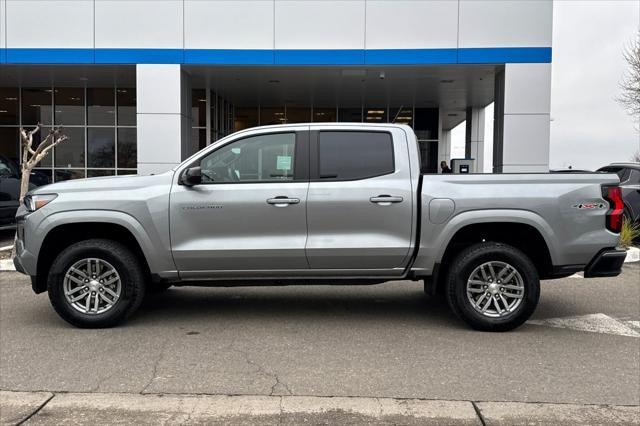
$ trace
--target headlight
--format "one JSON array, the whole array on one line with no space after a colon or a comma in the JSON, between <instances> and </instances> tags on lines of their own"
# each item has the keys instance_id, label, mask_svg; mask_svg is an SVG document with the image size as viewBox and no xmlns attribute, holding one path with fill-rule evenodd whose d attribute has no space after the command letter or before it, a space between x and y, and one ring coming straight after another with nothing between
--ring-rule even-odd
<instances>
[{"instance_id":1,"label":"headlight","mask_svg":"<svg viewBox=\"0 0 640 426\"><path fill-rule=\"evenodd\" d=\"M57 197L57 194L35 194L33 195L29 195L25 196L24 200L24 204L28 211L33 212L43 207L52 201Z\"/></svg>"}]
</instances>

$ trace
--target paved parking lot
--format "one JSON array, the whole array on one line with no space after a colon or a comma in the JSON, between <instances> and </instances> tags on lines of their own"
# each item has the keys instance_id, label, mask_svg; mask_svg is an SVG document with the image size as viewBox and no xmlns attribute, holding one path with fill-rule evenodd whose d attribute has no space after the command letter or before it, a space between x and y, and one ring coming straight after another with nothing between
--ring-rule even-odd
<instances>
[{"instance_id":1,"label":"paved parking lot","mask_svg":"<svg viewBox=\"0 0 640 426\"><path fill-rule=\"evenodd\" d=\"M626 266L622 276L612 279L589 279L573 278L544 282L540 304L531 322L511 333L483 333L470 330L457 320L439 300L425 298L420 283L400 282L371 286L345 287L173 288L164 294L148 298L140 312L119 328L103 330L77 330L59 319L50 306L46 294L34 296L25 277L13 272L0 272L0 389L5 391L108 392L139 394L276 395L364 397L470 401L544 402L586 404L640 405L640 269L637 264Z\"/></svg>"}]
</instances>

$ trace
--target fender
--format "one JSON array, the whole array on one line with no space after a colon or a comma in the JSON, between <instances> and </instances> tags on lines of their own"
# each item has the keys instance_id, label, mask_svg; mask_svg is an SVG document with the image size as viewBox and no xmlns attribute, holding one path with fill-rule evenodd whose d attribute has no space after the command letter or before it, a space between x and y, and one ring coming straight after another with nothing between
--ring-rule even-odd
<instances>
[{"instance_id":1,"label":"fender","mask_svg":"<svg viewBox=\"0 0 640 426\"><path fill-rule=\"evenodd\" d=\"M169 247L162 247L160 241L154 241L136 218L126 213L120 211L98 210L72 210L52 213L43 219L38 226L36 232L31 234L41 236L33 245L35 252L39 252L42 244L49 232L58 226L79 223L108 223L122 226L130 232L138 243L146 260L152 274L164 275L175 273L176 269Z\"/></svg>"},{"instance_id":2,"label":"fender","mask_svg":"<svg viewBox=\"0 0 640 426\"><path fill-rule=\"evenodd\" d=\"M431 273L435 264L441 262L446 249L457 232L469 225L500 222L509 223L518 223L531 226L539 232L547 245L552 262L555 264L558 258L558 244L551 227L542 216L530 211L514 209L480 209L461 212L455 215L442 226L431 224L422 228L421 243L418 255L412 269L421 273ZM428 217L421 220L428 221Z\"/></svg>"}]
</instances>

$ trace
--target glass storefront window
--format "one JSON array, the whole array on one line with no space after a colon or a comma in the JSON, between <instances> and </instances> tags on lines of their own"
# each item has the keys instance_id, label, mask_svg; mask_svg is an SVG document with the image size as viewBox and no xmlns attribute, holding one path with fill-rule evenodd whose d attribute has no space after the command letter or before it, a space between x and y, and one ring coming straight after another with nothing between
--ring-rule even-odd
<instances>
[{"instance_id":1,"label":"glass storefront window","mask_svg":"<svg viewBox=\"0 0 640 426\"><path fill-rule=\"evenodd\" d=\"M38 123L42 123L44 125L52 125L52 89L42 88L24 88L22 91L22 125L27 126L34 126Z\"/></svg>"},{"instance_id":2,"label":"glass storefront window","mask_svg":"<svg viewBox=\"0 0 640 426\"><path fill-rule=\"evenodd\" d=\"M405 124L411 126L413 125L413 108L401 108L403 109L395 108L391 108L389 112L389 121L398 124Z\"/></svg>"},{"instance_id":3,"label":"glass storefront window","mask_svg":"<svg viewBox=\"0 0 640 426\"><path fill-rule=\"evenodd\" d=\"M370 123L387 123L387 111L386 107L375 107L373 108L365 108L365 122Z\"/></svg>"},{"instance_id":4,"label":"glass storefront window","mask_svg":"<svg viewBox=\"0 0 640 426\"><path fill-rule=\"evenodd\" d=\"M56 125L85 125L85 109L84 88L56 88L54 91L54 116Z\"/></svg>"},{"instance_id":5,"label":"glass storefront window","mask_svg":"<svg viewBox=\"0 0 640 426\"><path fill-rule=\"evenodd\" d=\"M16 88L0 88L0 125L8 125L19 126L19 90Z\"/></svg>"},{"instance_id":6,"label":"glass storefront window","mask_svg":"<svg viewBox=\"0 0 640 426\"><path fill-rule=\"evenodd\" d=\"M137 128L119 128L117 131L117 138L118 136L117 144L118 162L117 166L120 168L133 168L137 167Z\"/></svg>"},{"instance_id":7,"label":"glass storefront window","mask_svg":"<svg viewBox=\"0 0 640 426\"><path fill-rule=\"evenodd\" d=\"M88 178L95 177L114 176L115 174L115 170L111 169L112 170L87 170L87 176Z\"/></svg>"},{"instance_id":8,"label":"glass storefront window","mask_svg":"<svg viewBox=\"0 0 640 426\"><path fill-rule=\"evenodd\" d=\"M313 112L312 119L313 122L336 122L336 108L313 108Z\"/></svg>"},{"instance_id":9,"label":"glass storefront window","mask_svg":"<svg viewBox=\"0 0 640 426\"><path fill-rule=\"evenodd\" d=\"M415 108L415 117L414 130L419 140L438 140L438 108Z\"/></svg>"},{"instance_id":10,"label":"glass storefront window","mask_svg":"<svg viewBox=\"0 0 640 426\"><path fill-rule=\"evenodd\" d=\"M136 90L131 88L116 89L118 121L118 125L123 126L136 126L137 121L136 114Z\"/></svg>"},{"instance_id":11,"label":"glass storefront window","mask_svg":"<svg viewBox=\"0 0 640 426\"><path fill-rule=\"evenodd\" d=\"M206 147L206 128L192 128L191 141L192 148L190 153L194 153Z\"/></svg>"},{"instance_id":12,"label":"glass storefront window","mask_svg":"<svg viewBox=\"0 0 640 426\"><path fill-rule=\"evenodd\" d=\"M55 181L57 182L75 179L85 178L85 170L83 169L77 170L79 169L55 169Z\"/></svg>"},{"instance_id":13,"label":"glass storefront window","mask_svg":"<svg viewBox=\"0 0 640 426\"><path fill-rule=\"evenodd\" d=\"M18 163L19 163L19 129L16 127L0 127L0 154Z\"/></svg>"},{"instance_id":14,"label":"glass storefront window","mask_svg":"<svg viewBox=\"0 0 640 426\"><path fill-rule=\"evenodd\" d=\"M286 123L308 123L311 119L311 112L310 108L292 107L287 107L286 112Z\"/></svg>"},{"instance_id":15,"label":"glass storefront window","mask_svg":"<svg viewBox=\"0 0 640 426\"><path fill-rule=\"evenodd\" d=\"M55 166L63 168L85 168L85 131L83 127L65 127L64 132L69 139L61 143L56 147L54 149Z\"/></svg>"},{"instance_id":16,"label":"glass storefront window","mask_svg":"<svg viewBox=\"0 0 640 426\"><path fill-rule=\"evenodd\" d=\"M87 165L90 168L113 168L115 165L115 130L112 128L88 128L87 137L88 160Z\"/></svg>"},{"instance_id":17,"label":"glass storefront window","mask_svg":"<svg viewBox=\"0 0 640 426\"><path fill-rule=\"evenodd\" d=\"M259 125L259 112L257 107L253 108L235 108L235 116L234 131L237 131L257 126Z\"/></svg>"},{"instance_id":18,"label":"glass storefront window","mask_svg":"<svg viewBox=\"0 0 640 426\"><path fill-rule=\"evenodd\" d=\"M113 88L99 88L97 89L87 89L87 124L90 125L115 126L115 94Z\"/></svg>"},{"instance_id":19,"label":"glass storefront window","mask_svg":"<svg viewBox=\"0 0 640 426\"><path fill-rule=\"evenodd\" d=\"M362 110L361 106L356 108L339 108L339 122L362 122Z\"/></svg>"},{"instance_id":20,"label":"glass storefront window","mask_svg":"<svg viewBox=\"0 0 640 426\"><path fill-rule=\"evenodd\" d=\"M284 107L275 107L277 108L270 107L261 108L260 115L260 124L265 125L282 124L286 122L285 112Z\"/></svg>"},{"instance_id":21,"label":"glass storefront window","mask_svg":"<svg viewBox=\"0 0 640 426\"><path fill-rule=\"evenodd\" d=\"M192 127L206 127L206 90L192 90L192 110L191 114L192 118Z\"/></svg>"}]
</instances>

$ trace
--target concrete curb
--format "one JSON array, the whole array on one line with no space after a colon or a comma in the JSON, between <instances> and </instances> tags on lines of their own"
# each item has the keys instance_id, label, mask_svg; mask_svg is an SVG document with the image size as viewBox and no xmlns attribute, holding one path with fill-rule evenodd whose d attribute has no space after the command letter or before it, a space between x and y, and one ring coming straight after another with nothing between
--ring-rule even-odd
<instances>
[{"instance_id":1,"label":"concrete curb","mask_svg":"<svg viewBox=\"0 0 640 426\"><path fill-rule=\"evenodd\" d=\"M306 424L454 424L473 425L496 424L638 424L640 420L640 407L506 402L437 401L431 400L360 397L258 396L194 395L151 395L115 393L65 393L0 391L0 425L22 423L49 425L68 424L150 424L242 424L247 425Z\"/></svg>"},{"instance_id":2,"label":"concrete curb","mask_svg":"<svg viewBox=\"0 0 640 426\"><path fill-rule=\"evenodd\" d=\"M0 262L0 271L15 271L15 267L13 263L12 259L1 259Z\"/></svg>"},{"instance_id":3,"label":"concrete curb","mask_svg":"<svg viewBox=\"0 0 640 426\"><path fill-rule=\"evenodd\" d=\"M626 263L635 262L639 262L640 260L640 248L636 247L630 247L627 249L627 253L624 262Z\"/></svg>"}]
</instances>

